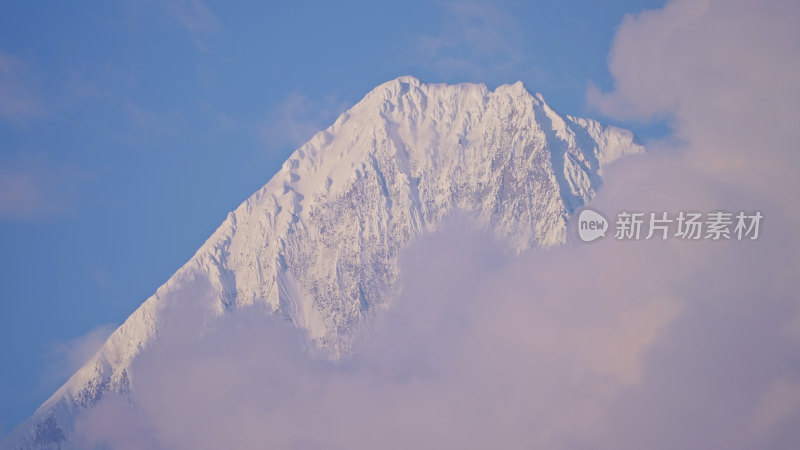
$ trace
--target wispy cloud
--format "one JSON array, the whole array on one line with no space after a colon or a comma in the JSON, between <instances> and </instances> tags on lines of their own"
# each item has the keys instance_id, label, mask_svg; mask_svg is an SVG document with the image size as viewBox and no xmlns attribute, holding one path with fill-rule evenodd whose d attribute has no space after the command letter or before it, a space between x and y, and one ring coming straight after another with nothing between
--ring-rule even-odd
<instances>
[{"instance_id":1,"label":"wispy cloud","mask_svg":"<svg viewBox=\"0 0 800 450\"><path fill-rule=\"evenodd\" d=\"M37 76L30 66L16 57L0 51L0 118L13 122L22 122L28 119L45 116L46 110L36 90L34 82Z\"/></svg>"},{"instance_id":2,"label":"wispy cloud","mask_svg":"<svg viewBox=\"0 0 800 450\"><path fill-rule=\"evenodd\" d=\"M103 324L96 327L84 335L55 344L45 357L48 368L40 382L48 391L53 387L65 382L68 377L72 375L86 363L100 348L117 326L113 324Z\"/></svg>"},{"instance_id":3,"label":"wispy cloud","mask_svg":"<svg viewBox=\"0 0 800 450\"><path fill-rule=\"evenodd\" d=\"M201 0L172 0L164 4L167 10L178 23L188 32L199 49L204 50L206 47L206 41L209 35L213 33L219 32L223 29L221 24L217 17L206 3Z\"/></svg>"},{"instance_id":4,"label":"wispy cloud","mask_svg":"<svg viewBox=\"0 0 800 450\"><path fill-rule=\"evenodd\" d=\"M295 148L306 142L317 132L331 125L335 118L346 109L347 104L330 95L316 102L304 94L295 91L288 94L267 116L257 127L257 132L260 138L268 145L275 148L288 147Z\"/></svg>"},{"instance_id":5,"label":"wispy cloud","mask_svg":"<svg viewBox=\"0 0 800 450\"><path fill-rule=\"evenodd\" d=\"M4 158L0 160L0 220L19 221L39 220L62 213L70 208L74 203L75 188L87 177L85 173L74 168L62 165L54 165L41 158L8 159Z\"/></svg>"},{"instance_id":6,"label":"wispy cloud","mask_svg":"<svg viewBox=\"0 0 800 450\"><path fill-rule=\"evenodd\" d=\"M440 32L423 36L418 39L414 59L427 67L431 67L443 77L473 77L477 80L485 80L493 75L510 72L509 70L518 69L527 59L519 44L521 33L519 23L510 13L493 3L476 1L452 1L444 4L446 15Z\"/></svg>"}]
</instances>

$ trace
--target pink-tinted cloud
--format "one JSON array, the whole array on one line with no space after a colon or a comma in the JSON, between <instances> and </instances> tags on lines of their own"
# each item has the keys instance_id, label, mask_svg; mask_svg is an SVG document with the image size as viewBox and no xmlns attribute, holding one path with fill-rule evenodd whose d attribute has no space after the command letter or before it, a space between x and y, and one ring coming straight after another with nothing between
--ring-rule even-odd
<instances>
[{"instance_id":1,"label":"pink-tinted cloud","mask_svg":"<svg viewBox=\"0 0 800 450\"><path fill-rule=\"evenodd\" d=\"M615 39L609 62L616 86L612 92L603 93L595 88L589 90L589 102L610 116L644 119L656 116L669 117L674 121L676 136L692 144L686 161L737 182L749 189L760 190L766 180L791 181L800 161L794 140L787 138L795 133L800 90L796 75L800 72L800 29L794 25L800 14L800 4L790 0L774 0L759 2L740 0L727 1L715 0L689 1L670 1L663 9L626 17ZM770 189L785 202L791 201L793 189Z\"/></svg>"}]
</instances>

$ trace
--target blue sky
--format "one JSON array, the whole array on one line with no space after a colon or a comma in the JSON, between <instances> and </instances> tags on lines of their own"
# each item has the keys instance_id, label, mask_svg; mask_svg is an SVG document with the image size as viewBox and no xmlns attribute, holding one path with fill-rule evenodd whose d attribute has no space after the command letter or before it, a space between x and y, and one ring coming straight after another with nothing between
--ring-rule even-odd
<instances>
[{"instance_id":1,"label":"blue sky","mask_svg":"<svg viewBox=\"0 0 800 450\"><path fill-rule=\"evenodd\" d=\"M612 88L607 59L615 31L626 14L662 6L662 1L454 3L418 1L293 4L280 5L190 1L130 1L110 2L7 2L0 6L0 282L3 286L0 301L0 431L10 429L31 414L66 378L86 347L117 325L192 255L231 210L269 179L292 150L378 84L407 73L427 82L484 82L491 87L520 80L531 90L541 92L559 112L603 118L586 106L586 90L591 82L606 90ZM659 125L623 123L646 139L661 133Z\"/></svg>"}]
</instances>

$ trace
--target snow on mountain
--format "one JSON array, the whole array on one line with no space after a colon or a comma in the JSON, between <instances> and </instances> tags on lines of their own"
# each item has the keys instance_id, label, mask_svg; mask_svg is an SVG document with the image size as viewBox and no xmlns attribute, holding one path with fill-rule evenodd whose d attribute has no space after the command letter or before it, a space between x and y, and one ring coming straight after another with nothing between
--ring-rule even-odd
<instances>
[{"instance_id":1,"label":"snow on mountain","mask_svg":"<svg viewBox=\"0 0 800 450\"><path fill-rule=\"evenodd\" d=\"M373 311L387 308L398 292L398 253L421 235L436 230L448 214L456 210L468 211L479 225L515 252L565 242L568 214L589 200L599 186L602 166L625 154L643 151L630 132L589 120L556 114L539 94L531 95L520 82L490 91L485 85L471 84L448 85L423 83L412 77L402 77L378 86L330 126L294 152L270 181L232 212L193 257L131 315L84 366L5 441L10 448L67 448L74 414L97 403L107 392L132 395L136 376L129 370L135 357L159 338L164 312L184 290L203 286L197 302L205 302L211 314L221 315L246 305L263 304L307 332L309 339L336 357L348 354L355 325Z\"/></svg>"}]
</instances>

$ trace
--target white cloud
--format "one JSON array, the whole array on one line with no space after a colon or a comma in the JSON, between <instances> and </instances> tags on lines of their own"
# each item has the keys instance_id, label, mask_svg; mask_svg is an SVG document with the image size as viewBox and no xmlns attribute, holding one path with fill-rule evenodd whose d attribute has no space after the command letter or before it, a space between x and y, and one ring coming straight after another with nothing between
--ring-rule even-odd
<instances>
[{"instance_id":1,"label":"white cloud","mask_svg":"<svg viewBox=\"0 0 800 450\"><path fill-rule=\"evenodd\" d=\"M759 2L743 1L702 0L698 1L672 1L661 10L626 17L615 39L609 62L616 86L611 93L603 93L594 88L589 91L589 102L610 116L643 119L660 116L670 117L674 122L676 136L691 144L692 150L687 156L688 162L744 184L750 189L759 189L766 179L790 181L800 163L800 153L789 150L796 144L789 137L796 131L797 107L800 102L800 88L796 74L800 72L800 29L795 25L800 13L800 3L781 0ZM767 182L774 194L780 194L782 201L791 201L790 189L777 190Z\"/></svg>"},{"instance_id":2,"label":"white cloud","mask_svg":"<svg viewBox=\"0 0 800 450\"><path fill-rule=\"evenodd\" d=\"M641 290L626 295L620 277L598 283L586 283L565 291L552 283L554 277L568 281L553 268L581 253L570 249L509 259L482 238L459 235L448 230L423 242L405 258L406 292L387 315L373 324L355 357L338 365L307 356L300 337L288 324L269 318L260 311L246 311L213 323L201 337L190 323L198 318L182 308L174 310L180 317L169 322L171 335L139 360L134 367L137 409L112 399L79 419L77 433L82 445L111 444L112 448L132 448L145 442L158 448L406 448L413 446L460 448L514 447L523 442L553 448L572 439L586 440L603 408L620 388L637 383L641 355L680 310L680 303L663 295L640 298ZM588 270L597 263L590 257L575 268ZM603 301L591 301L592 295L603 295ZM604 278L595 273L592 282ZM646 288L655 292L659 284Z\"/></svg>"},{"instance_id":3,"label":"white cloud","mask_svg":"<svg viewBox=\"0 0 800 450\"><path fill-rule=\"evenodd\" d=\"M761 258L738 259L754 252L735 242L720 247L719 243L603 242L509 257L487 240L448 229L412 248L404 257L404 292L393 308L363 331L365 337L352 358L336 365L307 355L300 336L291 326L256 309L208 322L201 336L195 324L202 321L191 308L178 307L162 328L171 332L133 365L137 407L112 399L78 419L77 432L81 445L110 444L112 448L265 448L406 448L413 446L440 448L534 447L539 448L688 448L700 442L703 448L763 448L764 436L746 433L758 410L762 388L783 365L792 344L774 325L782 322L775 309L794 293L790 286L776 286ZM778 405L779 417L791 423L793 410ZM771 290L771 295L754 301L751 293ZM742 281L725 282L734 271ZM183 300L197 305L196 295ZM771 247L760 252L778 256Z\"/></svg>"}]
</instances>

